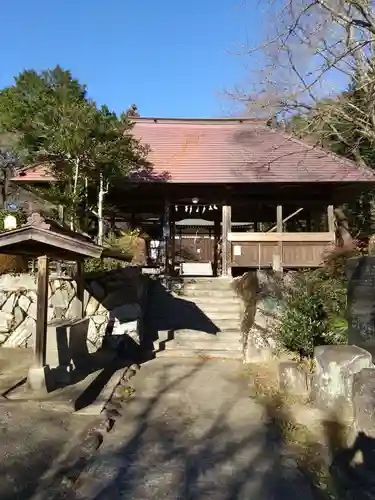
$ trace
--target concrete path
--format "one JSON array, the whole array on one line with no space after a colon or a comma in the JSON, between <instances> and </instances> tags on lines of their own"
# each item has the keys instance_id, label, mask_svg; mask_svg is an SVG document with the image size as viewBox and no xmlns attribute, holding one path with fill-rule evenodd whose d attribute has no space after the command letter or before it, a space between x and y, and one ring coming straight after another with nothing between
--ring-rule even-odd
<instances>
[{"instance_id":1,"label":"concrete path","mask_svg":"<svg viewBox=\"0 0 375 500\"><path fill-rule=\"evenodd\" d=\"M242 374L242 364L233 360L165 359L161 358L146 363L131 382L136 392L123 409L114 429L105 439L93 462L80 479L76 498L95 500L119 499L146 500L237 500L288 500L313 498L302 474L298 471L294 461L286 456L281 442L260 405L250 398L246 381Z\"/></svg>"}]
</instances>

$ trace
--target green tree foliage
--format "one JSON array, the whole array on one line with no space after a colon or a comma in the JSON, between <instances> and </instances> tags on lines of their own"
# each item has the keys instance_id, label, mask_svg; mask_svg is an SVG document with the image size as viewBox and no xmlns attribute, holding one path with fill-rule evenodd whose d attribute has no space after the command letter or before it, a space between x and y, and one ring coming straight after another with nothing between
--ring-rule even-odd
<instances>
[{"instance_id":1,"label":"green tree foliage","mask_svg":"<svg viewBox=\"0 0 375 500\"><path fill-rule=\"evenodd\" d=\"M32 71L25 71L16 78L14 85L0 92L0 130L18 135L17 148L26 153L27 162L44 163L59 182L49 188L48 196L55 202L64 205L73 229L84 226L90 209L98 219L98 239L102 242L103 208L105 196L115 180L119 181L147 166L146 156L147 152L131 134L132 123L125 113L119 117L105 106L98 109L95 103L87 97L87 87L72 77L71 73L58 66L54 69L40 72Z\"/></svg>"}]
</instances>

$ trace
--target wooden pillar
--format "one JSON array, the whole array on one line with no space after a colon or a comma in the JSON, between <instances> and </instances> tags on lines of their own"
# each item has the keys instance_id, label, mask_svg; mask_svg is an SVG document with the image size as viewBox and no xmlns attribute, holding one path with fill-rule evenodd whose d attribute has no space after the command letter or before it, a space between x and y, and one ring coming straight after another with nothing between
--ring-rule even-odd
<instances>
[{"instance_id":1,"label":"wooden pillar","mask_svg":"<svg viewBox=\"0 0 375 500\"><path fill-rule=\"evenodd\" d=\"M231 206L225 204L222 208L222 277L232 277L231 262L231 243L228 239L228 234L231 230Z\"/></svg>"},{"instance_id":2,"label":"wooden pillar","mask_svg":"<svg viewBox=\"0 0 375 500\"><path fill-rule=\"evenodd\" d=\"M75 316L82 319L85 315L84 292L85 292L84 271L84 260L77 260L77 273L76 277L77 291L77 310L73 312Z\"/></svg>"},{"instance_id":3,"label":"wooden pillar","mask_svg":"<svg viewBox=\"0 0 375 500\"><path fill-rule=\"evenodd\" d=\"M164 215L163 220L163 232L164 254L164 271L165 275L169 276L170 274L169 256L170 250L169 240L170 238L170 205L168 201L165 201Z\"/></svg>"},{"instance_id":4,"label":"wooden pillar","mask_svg":"<svg viewBox=\"0 0 375 500\"><path fill-rule=\"evenodd\" d=\"M217 216L215 216L214 225L214 274L216 277L219 276L220 272L220 227L221 229L220 218Z\"/></svg>"},{"instance_id":5,"label":"wooden pillar","mask_svg":"<svg viewBox=\"0 0 375 500\"><path fill-rule=\"evenodd\" d=\"M48 273L49 269L48 264L48 256L42 256L38 258L37 294L37 308L36 329L34 353L34 368L41 368L45 365L46 359L46 343L47 321L48 293Z\"/></svg>"},{"instance_id":6,"label":"wooden pillar","mask_svg":"<svg viewBox=\"0 0 375 500\"><path fill-rule=\"evenodd\" d=\"M328 231L331 232L335 232L335 220L334 209L333 205L328 205L327 209L328 223Z\"/></svg>"},{"instance_id":7,"label":"wooden pillar","mask_svg":"<svg viewBox=\"0 0 375 500\"><path fill-rule=\"evenodd\" d=\"M282 259L282 255L283 251L282 242L283 241L279 240L277 250L274 256L273 269L276 271L281 271L283 270ZM282 205L277 205L276 222L276 226L277 226L276 230L279 234L283 232L283 220Z\"/></svg>"},{"instance_id":8,"label":"wooden pillar","mask_svg":"<svg viewBox=\"0 0 375 500\"><path fill-rule=\"evenodd\" d=\"M174 205L170 205L170 269L172 273L173 274L174 274L176 251L175 245L176 227L176 212L175 207Z\"/></svg>"}]
</instances>

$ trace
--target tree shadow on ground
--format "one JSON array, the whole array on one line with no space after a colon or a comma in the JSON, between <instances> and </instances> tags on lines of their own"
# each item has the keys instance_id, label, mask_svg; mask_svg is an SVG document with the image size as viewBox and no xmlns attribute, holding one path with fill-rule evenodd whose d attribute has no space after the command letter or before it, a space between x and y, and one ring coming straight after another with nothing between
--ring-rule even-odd
<instances>
[{"instance_id":1,"label":"tree shadow on ground","mask_svg":"<svg viewBox=\"0 0 375 500\"><path fill-rule=\"evenodd\" d=\"M56 412L46 413L40 413L40 407L32 404L7 403L0 406L1 415L0 422L1 445L0 450L0 500L25 500L31 498L37 489L43 476L56 458L64 449L69 441L76 433L83 421L77 422L78 417L73 417L68 414L61 415Z\"/></svg>"},{"instance_id":2,"label":"tree shadow on ground","mask_svg":"<svg viewBox=\"0 0 375 500\"><path fill-rule=\"evenodd\" d=\"M257 417L253 422L251 414L241 420L241 425L233 425L234 419L233 407L238 401L242 401L244 412L249 406L245 399L237 399L236 393L224 398L219 412L211 413L202 408L193 418L188 409L189 395L184 409L179 401L173 401L173 394L185 391L189 381L211 361L200 360L180 377L168 381L168 364L154 376L158 388L154 396L128 402L126 418L133 421L135 426L130 435L118 439L115 445L99 455L97 465L93 462L88 468L93 477L101 477L100 487L91 498L95 500L131 498L135 500L159 499L182 500L269 500L273 499L292 500L303 496L305 500L316 498L311 487L286 452L283 441L271 414L265 413L263 421ZM158 413L162 406L163 418ZM197 429L197 418L200 423Z\"/></svg>"}]
</instances>

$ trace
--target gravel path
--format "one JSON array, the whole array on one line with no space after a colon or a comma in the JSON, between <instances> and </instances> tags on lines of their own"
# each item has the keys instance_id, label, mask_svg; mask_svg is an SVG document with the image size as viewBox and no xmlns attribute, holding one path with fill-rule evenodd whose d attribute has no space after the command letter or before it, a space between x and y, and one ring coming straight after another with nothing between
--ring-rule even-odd
<instances>
[{"instance_id":1,"label":"gravel path","mask_svg":"<svg viewBox=\"0 0 375 500\"><path fill-rule=\"evenodd\" d=\"M91 464L84 472L76 492L76 498L95 500L117 499L152 500L166 499L171 500L268 500L273 499L288 500L313 498L309 488L294 462L284 454L283 447L261 406L249 397L249 390L242 375L242 364L231 360L198 360L161 358L146 363L130 384L137 390L129 401L125 404L112 432L105 436L104 442Z\"/></svg>"}]
</instances>

